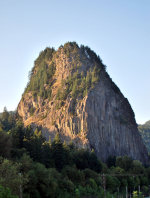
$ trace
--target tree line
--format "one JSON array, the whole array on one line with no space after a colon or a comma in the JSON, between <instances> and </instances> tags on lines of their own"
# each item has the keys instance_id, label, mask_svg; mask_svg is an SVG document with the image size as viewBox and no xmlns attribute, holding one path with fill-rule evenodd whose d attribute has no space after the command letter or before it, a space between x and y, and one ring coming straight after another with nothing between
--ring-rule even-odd
<instances>
[{"instance_id":1,"label":"tree line","mask_svg":"<svg viewBox=\"0 0 150 198\"><path fill-rule=\"evenodd\" d=\"M132 193L134 197L138 196L139 185L141 192L139 196L142 197L141 193L147 195L149 194L150 174L150 167L144 167L141 163L126 156L122 157L118 157L110 156L105 164L96 157L94 150L90 151L76 148L72 142L68 144L60 140L59 134L56 135L53 141L46 141L42 134L40 128L32 129L31 126L24 127L21 120L16 113L10 112L5 108L0 117L0 197L13 198L61 198L75 198L90 197L90 196L102 198L105 196L107 198L118 197L118 188L119 190L119 194L125 197L126 191L126 187L128 187L128 193ZM103 174L105 174L105 187L104 185Z\"/></svg>"}]
</instances>

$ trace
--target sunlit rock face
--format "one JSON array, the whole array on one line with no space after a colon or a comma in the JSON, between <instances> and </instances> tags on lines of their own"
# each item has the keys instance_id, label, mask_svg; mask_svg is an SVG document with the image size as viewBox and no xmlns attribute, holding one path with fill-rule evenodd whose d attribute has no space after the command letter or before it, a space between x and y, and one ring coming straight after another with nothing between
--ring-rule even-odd
<instances>
[{"instance_id":1,"label":"sunlit rock face","mask_svg":"<svg viewBox=\"0 0 150 198\"><path fill-rule=\"evenodd\" d=\"M49 136L53 139L56 133L59 133L62 140L68 143L71 141L78 147L82 148L94 149L97 155L101 160L106 161L109 156L122 156L127 155L133 158L141 161L146 165L148 162L148 154L137 129L133 111L128 101L113 82L106 71L105 67L99 57L91 50L87 47L81 46L80 48L76 43L67 43L56 51L53 49L46 48L40 55L36 61L31 73L30 80L18 106L18 113L22 118L25 126L32 125L34 129L37 127L41 128L43 134L48 140Z\"/></svg>"}]
</instances>

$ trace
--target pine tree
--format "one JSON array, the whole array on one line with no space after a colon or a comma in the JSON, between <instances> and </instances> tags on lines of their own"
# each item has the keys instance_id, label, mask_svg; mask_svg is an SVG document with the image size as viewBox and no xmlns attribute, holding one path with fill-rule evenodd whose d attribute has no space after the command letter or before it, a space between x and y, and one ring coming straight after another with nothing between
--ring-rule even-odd
<instances>
[{"instance_id":1,"label":"pine tree","mask_svg":"<svg viewBox=\"0 0 150 198\"><path fill-rule=\"evenodd\" d=\"M59 170L61 170L63 167L65 163L65 154L62 142L61 141L58 133L57 133L52 144L52 151L53 155L52 155L54 159L55 163L55 167Z\"/></svg>"}]
</instances>

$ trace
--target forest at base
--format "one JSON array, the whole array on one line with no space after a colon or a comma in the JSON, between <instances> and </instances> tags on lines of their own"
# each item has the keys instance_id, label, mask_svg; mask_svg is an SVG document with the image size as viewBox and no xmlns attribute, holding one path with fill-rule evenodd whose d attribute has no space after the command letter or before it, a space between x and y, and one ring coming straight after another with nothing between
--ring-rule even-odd
<instances>
[{"instance_id":1,"label":"forest at base","mask_svg":"<svg viewBox=\"0 0 150 198\"><path fill-rule=\"evenodd\" d=\"M52 143L51 140L47 142L38 128L33 131L31 127L24 128L21 120L14 112L8 112L6 107L0 117L0 198L80 198L113 198L111 197L117 198L119 195L125 198L126 191L134 197L143 197L143 195L149 196L150 192L149 186L150 182L150 167L144 167L141 163L126 156L120 157L116 157L110 156L105 164L96 157L95 152L76 148L71 141L68 145L64 142L61 142L58 133ZM106 187L106 191L104 191L104 186Z\"/></svg>"}]
</instances>

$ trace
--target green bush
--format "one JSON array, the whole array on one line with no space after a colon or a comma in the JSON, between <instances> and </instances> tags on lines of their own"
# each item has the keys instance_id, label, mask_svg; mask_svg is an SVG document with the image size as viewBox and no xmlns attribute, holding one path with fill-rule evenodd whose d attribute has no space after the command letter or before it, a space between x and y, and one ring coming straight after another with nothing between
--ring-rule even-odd
<instances>
[{"instance_id":1,"label":"green bush","mask_svg":"<svg viewBox=\"0 0 150 198\"><path fill-rule=\"evenodd\" d=\"M0 187L0 198L19 198L16 196L12 195L10 189L9 188L5 188L1 186Z\"/></svg>"}]
</instances>

